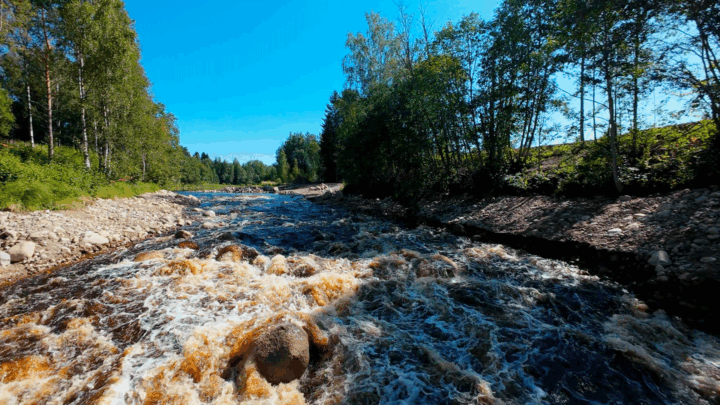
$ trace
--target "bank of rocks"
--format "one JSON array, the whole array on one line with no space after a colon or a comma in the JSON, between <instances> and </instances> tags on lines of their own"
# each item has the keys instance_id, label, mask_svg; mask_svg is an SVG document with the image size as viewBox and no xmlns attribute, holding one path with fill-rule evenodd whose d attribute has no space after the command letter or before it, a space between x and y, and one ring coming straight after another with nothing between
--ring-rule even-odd
<instances>
[{"instance_id":1,"label":"bank of rocks","mask_svg":"<svg viewBox=\"0 0 720 405\"><path fill-rule=\"evenodd\" d=\"M74 261L87 254L103 251L142 240L149 236L165 233L192 224L189 214L197 216L197 212L186 210L187 206L194 206L200 204L198 199L163 190L158 192L144 194L134 198L118 199L99 199L79 210L57 211L39 211L24 213L0 212L0 283L4 283L66 263Z\"/></svg>"}]
</instances>

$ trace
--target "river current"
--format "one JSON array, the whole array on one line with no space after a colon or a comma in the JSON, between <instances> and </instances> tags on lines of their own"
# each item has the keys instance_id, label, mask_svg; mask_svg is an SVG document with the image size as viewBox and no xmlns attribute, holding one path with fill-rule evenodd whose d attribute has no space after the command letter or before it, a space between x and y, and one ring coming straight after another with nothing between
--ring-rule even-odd
<instances>
[{"instance_id":1,"label":"river current","mask_svg":"<svg viewBox=\"0 0 720 405\"><path fill-rule=\"evenodd\" d=\"M430 227L415 228L311 203L297 196L192 193L203 200L202 208L215 210L220 228L197 230L191 244L168 236L158 238L44 275L37 276L0 288L0 404L396 404L720 404L720 339L688 327L660 311L652 312L625 289L566 263L516 252L503 246L478 243ZM292 322L308 331L313 342L310 365L301 379L286 384L270 385L251 363L239 373L233 363L265 328L281 322ZM253 247L260 255L241 256L226 246Z\"/></svg>"}]
</instances>

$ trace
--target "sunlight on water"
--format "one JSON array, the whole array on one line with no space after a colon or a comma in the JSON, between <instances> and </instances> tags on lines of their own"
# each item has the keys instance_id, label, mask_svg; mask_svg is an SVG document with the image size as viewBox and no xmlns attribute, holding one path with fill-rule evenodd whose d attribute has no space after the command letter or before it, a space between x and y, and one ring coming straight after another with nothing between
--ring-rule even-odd
<instances>
[{"instance_id":1,"label":"sunlight on water","mask_svg":"<svg viewBox=\"0 0 720 405\"><path fill-rule=\"evenodd\" d=\"M25 280L0 291L0 404L312 404L435 403L480 404L569 403L717 403L720 392L720 341L668 317L661 311L649 314L646 306L622 289L561 262L518 254L499 245L477 244L431 228L406 229L398 225L319 206L288 196L218 195L206 203L225 227L199 232L191 243L165 238L145 242L139 249L118 252L98 261L73 266L54 275ZM311 343L310 365L301 379L274 386L263 378L250 354L253 341L271 326L289 322L305 330ZM219 236L233 231L232 239Z\"/></svg>"}]
</instances>

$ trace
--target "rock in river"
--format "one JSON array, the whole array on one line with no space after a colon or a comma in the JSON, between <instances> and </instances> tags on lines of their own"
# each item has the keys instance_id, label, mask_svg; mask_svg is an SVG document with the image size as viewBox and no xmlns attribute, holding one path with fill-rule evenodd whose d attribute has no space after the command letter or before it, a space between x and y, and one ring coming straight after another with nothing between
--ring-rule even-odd
<instances>
[{"instance_id":1,"label":"rock in river","mask_svg":"<svg viewBox=\"0 0 720 405\"><path fill-rule=\"evenodd\" d=\"M257 338L254 344L254 357L259 370L266 380L273 384L287 383L301 377L308 365L310 356L308 335L303 328L290 323L285 323L269 329Z\"/></svg>"}]
</instances>

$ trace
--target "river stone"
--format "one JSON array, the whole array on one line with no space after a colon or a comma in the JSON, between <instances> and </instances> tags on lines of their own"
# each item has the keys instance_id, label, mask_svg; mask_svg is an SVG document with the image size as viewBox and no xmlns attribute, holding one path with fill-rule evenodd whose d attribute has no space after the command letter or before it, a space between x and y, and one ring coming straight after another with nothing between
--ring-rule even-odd
<instances>
[{"instance_id":1,"label":"river stone","mask_svg":"<svg viewBox=\"0 0 720 405\"><path fill-rule=\"evenodd\" d=\"M705 263L713 263L717 261L718 260L714 257L704 257L700 259L700 262Z\"/></svg>"},{"instance_id":2,"label":"river stone","mask_svg":"<svg viewBox=\"0 0 720 405\"><path fill-rule=\"evenodd\" d=\"M614 228L607 231L608 235L613 236L619 235L622 234L622 229L618 228Z\"/></svg>"},{"instance_id":3,"label":"river stone","mask_svg":"<svg viewBox=\"0 0 720 405\"><path fill-rule=\"evenodd\" d=\"M290 323L285 323L269 329L259 336L254 343L253 355L259 371L267 381L273 384L288 383L301 377L309 364L310 352L308 334L300 327Z\"/></svg>"},{"instance_id":4,"label":"river stone","mask_svg":"<svg viewBox=\"0 0 720 405\"><path fill-rule=\"evenodd\" d=\"M0 252L0 267L5 267L11 264L11 257L8 253L4 252Z\"/></svg>"},{"instance_id":5,"label":"river stone","mask_svg":"<svg viewBox=\"0 0 720 405\"><path fill-rule=\"evenodd\" d=\"M624 195L618 198L619 203L620 202L624 202L631 201L632 199L632 197L628 195Z\"/></svg>"},{"instance_id":6,"label":"river stone","mask_svg":"<svg viewBox=\"0 0 720 405\"><path fill-rule=\"evenodd\" d=\"M8 252L11 258L11 263L20 262L30 258L34 255L35 249L35 243L27 241L21 241L11 248Z\"/></svg>"},{"instance_id":7,"label":"river stone","mask_svg":"<svg viewBox=\"0 0 720 405\"><path fill-rule=\"evenodd\" d=\"M215 212L211 210L208 210L203 212L203 216L210 217L214 217L216 216Z\"/></svg>"},{"instance_id":8,"label":"river stone","mask_svg":"<svg viewBox=\"0 0 720 405\"><path fill-rule=\"evenodd\" d=\"M176 232L174 236L177 239L187 239L192 237L193 235L189 231L185 230L180 230Z\"/></svg>"},{"instance_id":9,"label":"river stone","mask_svg":"<svg viewBox=\"0 0 720 405\"><path fill-rule=\"evenodd\" d=\"M102 236L101 235L91 231L87 231L84 235L82 241L82 243L86 243L92 245L100 245L109 243L109 241L106 237Z\"/></svg>"},{"instance_id":10,"label":"river stone","mask_svg":"<svg viewBox=\"0 0 720 405\"><path fill-rule=\"evenodd\" d=\"M653 253L648 261L649 264L653 266L668 266L672 264L672 262L669 257L666 251L662 250L658 250Z\"/></svg>"},{"instance_id":11,"label":"river stone","mask_svg":"<svg viewBox=\"0 0 720 405\"><path fill-rule=\"evenodd\" d=\"M202 224L202 228L205 229L213 229L218 227L220 226L216 224L211 222L205 222Z\"/></svg>"}]
</instances>

